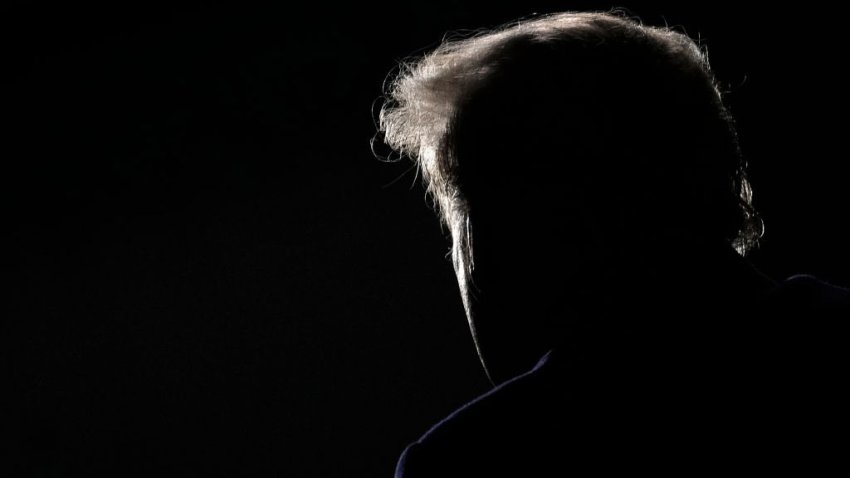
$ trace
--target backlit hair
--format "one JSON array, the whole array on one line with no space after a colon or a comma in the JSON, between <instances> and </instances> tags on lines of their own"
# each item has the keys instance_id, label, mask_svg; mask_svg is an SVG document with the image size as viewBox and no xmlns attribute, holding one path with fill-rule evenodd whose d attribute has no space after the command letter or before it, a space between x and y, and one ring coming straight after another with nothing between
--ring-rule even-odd
<instances>
[{"instance_id":1,"label":"backlit hair","mask_svg":"<svg viewBox=\"0 0 850 478\"><path fill-rule=\"evenodd\" d=\"M562 155L565 161L577 161L569 145L586 139L569 135L575 125L587 126L571 116L574 107L581 111L610 107L636 115L636 119L613 119L616 125L640 124L641 143L634 150L673 172L663 172L656 183L647 182L665 196L672 220L700 222L744 255L756 245L763 227L751 204L752 195L733 125L703 51L690 37L670 29L646 26L630 18L610 13L562 13L539 16L476 34L468 38L447 40L426 55L401 63L399 71L387 83L384 102L379 114L379 126L384 142L401 155L417 161L427 189L442 220L452 234L455 265L462 256L468 268L472 266L470 211L465 185L476 179L464 177L463 156L458 154L458 139L465 131L459 121L465 117L467 108L496 83L526 85L529 77L551 75L558 81L533 80L556 89L543 91L536 111L548 115L544 126L570 139L551 144L551 154ZM594 139L594 151L603 150L610 158L633 152L620 143ZM696 186L674 176L683 167L700 176ZM625 92L622 98L611 100L616 91L593 90L600 83ZM653 146L653 141L644 141L648 130L657 135L658 143L671 142L667 147ZM557 92L558 87L588 88L590 92L577 91ZM629 94L629 81L636 76L637 94ZM662 103L658 113L651 112L657 98ZM643 104L642 88L649 92ZM635 102L633 109L623 103ZM649 127L657 122L657 131Z\"/></svg>"}]
</instances>

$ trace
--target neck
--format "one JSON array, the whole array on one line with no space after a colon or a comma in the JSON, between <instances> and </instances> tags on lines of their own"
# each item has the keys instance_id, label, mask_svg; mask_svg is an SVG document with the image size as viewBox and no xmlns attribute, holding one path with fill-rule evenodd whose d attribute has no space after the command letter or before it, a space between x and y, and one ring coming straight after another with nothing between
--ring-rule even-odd
<instances>
[{"instance_id":1,"label":"neck","mask_svg":"<svg viewBox=\"0 0 850 478\"><path fill-rule=\"evenodd\" d=\"M574 350L580 355L596 357L610 357L615 360L646 356L650 350L667 357L675 349L677 354L688 353L687 349L698 350L731 340L751 317L757 300L775 285L773 281L758 271L729 246L710 247L689 245L691 247L680 247L671 254L669 248L664 254L668 259L654 261L649 257L644 268L639 268L621 283L598 288L604 292L599 296L592 296L576 313L581 319L562 334L565 348Z\"/></svg>"}]
</instances>

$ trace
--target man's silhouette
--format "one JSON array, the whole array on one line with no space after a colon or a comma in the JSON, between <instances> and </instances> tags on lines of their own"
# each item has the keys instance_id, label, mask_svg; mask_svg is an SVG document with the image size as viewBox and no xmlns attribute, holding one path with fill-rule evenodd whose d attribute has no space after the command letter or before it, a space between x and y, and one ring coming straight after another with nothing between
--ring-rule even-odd
<instances>
[{"instance_id":1,"label":"man's silhouette","mask_svg":"<svg viewBox=\"0 0 850 478\"><path fill-rule=\"evenodd\" d=\"M765 470L766 464L811 471L828 453L824 422L836 422L839 349L818 346L822 326L847 307L847 292L804 275L777 284L743 258L757 243L763 227L751 203L751 191L732 122L703 51L688 37L669 29L649 27L622 16L598 13L564 13L537 17L443 45L403 67L390 84L379 124L387 145L418 162L430 194L452 241L451 254L470 328L484 369L496 387L443 420L405 451L398 463L397 477L496 476L536 476L540 473L639 471L682 474L697 471Z\"/></svg>"}]
</instances>

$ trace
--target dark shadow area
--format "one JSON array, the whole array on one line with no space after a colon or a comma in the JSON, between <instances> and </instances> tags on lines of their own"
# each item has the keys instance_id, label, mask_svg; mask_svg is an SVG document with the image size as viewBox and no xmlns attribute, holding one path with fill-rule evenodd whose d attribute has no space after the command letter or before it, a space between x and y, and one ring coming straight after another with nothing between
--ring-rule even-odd
<instances>
[{"instance_id":1,"label":"dark shadow area","mask_svg":"<svg viewBox=\"0 0 850 478\"><path fill-rule=\"evenodd\" d=\"M596 2L540 2L484 7L472 2L378 3L332 8L320 6L220 6L167 2L57 4L17 1L0 6L3 136L0 199L5 245L2 264L10 280L0 323L0 371L11 405L3 407L4 431L11 439L0 473L6 476L87 476L100 471L122 476L390 476L401 449L432 423L488 387L470 339L444 239L409 164L377 162L368 146L375 129L371 113L386 75L399 60L449 31L496 24L534 12L612 6ZM835 60L844 50L837 17L800 23L800 11L746 11L714 2L685 7L673 1L629 7L649 23L674 23L705 40L717 76L726 84L767 235L751 259L772 278L807 272L840 284L850 284L849 235L842 216L850 203L845 174L841 114L848 98ZM839 112L833 121L823 109Z\"/></svg>"}]
</instances>

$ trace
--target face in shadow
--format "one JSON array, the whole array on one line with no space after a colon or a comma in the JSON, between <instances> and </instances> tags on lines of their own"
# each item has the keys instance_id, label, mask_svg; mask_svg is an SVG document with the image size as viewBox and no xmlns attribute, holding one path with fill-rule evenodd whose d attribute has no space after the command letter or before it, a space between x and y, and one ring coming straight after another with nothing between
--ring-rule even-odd
<instances>
[{"instance_id":1,"label":"face in shadow","mask_svg":"<svg viewBox=\"0 0 850 478\"><path fill-rule=\"evenodd\" d=\"M712 261L731 250L730 241L741 227L740 205L734 182L740 163L736 140L718 94L706 72L686 63L659 61L659 52L631 44L613 42L587 49L583 43L546 48L518 42L512 55L461 103L448 139L456 165L454 175L471 230L471 255L456 257L462 265L472 263L470 275L459 274L462 291L467 290L468 317L479 351L492 380L498 382L530 368L544 352L574 331L575 326L629 310L634 313L686 301L687 290L698 289L694 281L708 282L707 277L724 278L726 261Z\"/></svg>"}]
</instances>

